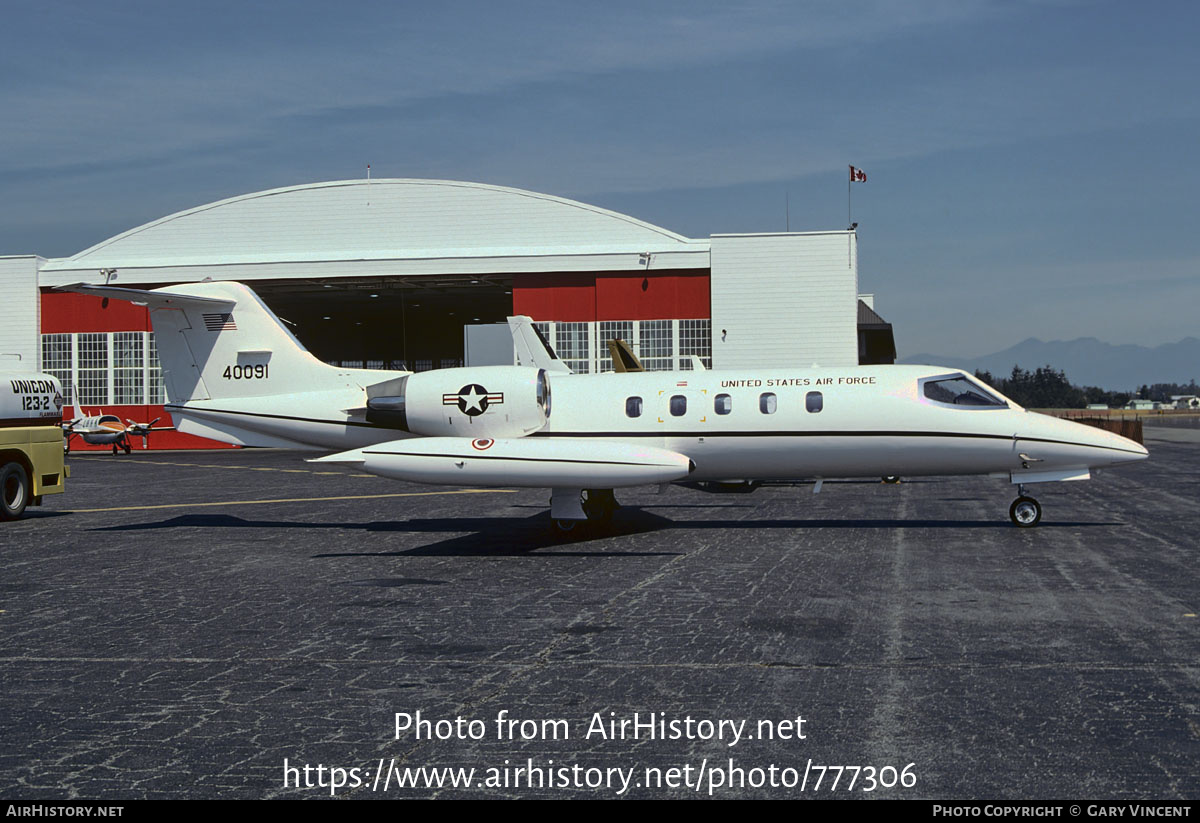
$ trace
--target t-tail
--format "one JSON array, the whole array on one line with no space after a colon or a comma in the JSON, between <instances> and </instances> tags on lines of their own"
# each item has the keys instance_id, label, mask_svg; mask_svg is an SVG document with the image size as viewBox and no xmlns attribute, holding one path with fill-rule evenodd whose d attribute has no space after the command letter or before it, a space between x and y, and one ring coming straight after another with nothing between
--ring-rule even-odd
<instances>
[{"instance_id":1,"label":"t-tail","mask_svg":"<svg viewBox=\"0 0 1200 823\"><path fill-rule=\"evenodd\" d=\"M151 290L84 284L63 285L60 290L130 301L149 308L170 411L182 431L241 445L270 446L342 446L343 437L329 437L322 432L356 425L356 413L364 403L366 387L395 377L403 372L338 368L322 362L309 352L249 287L232 281L183 284ZM320 424L296 439L297 426L282 427L271 422L289 414Z\"/></svg>"}]
</instances>

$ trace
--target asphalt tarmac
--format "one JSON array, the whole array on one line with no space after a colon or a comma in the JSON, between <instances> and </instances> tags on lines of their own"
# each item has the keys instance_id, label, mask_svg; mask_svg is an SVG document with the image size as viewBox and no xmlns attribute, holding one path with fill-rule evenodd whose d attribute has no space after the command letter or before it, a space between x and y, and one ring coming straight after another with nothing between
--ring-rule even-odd
<instances>
[{"instance_id":1,"label":"asphalt tarmac","mask_svg":"<svg viewBox=\"0 0 1200 823\"><path fill-rule=\"evenodd\" d=\"M611 530L558 538L551 532L545 490L475 491L410 485L302 461L303 453L255 450L72 456L68 492L0 531L0 798L45 800L198 797L902 797L944 799L1200 798L1200 443L1155 440L1147 430L1152 459L1080 482L1033 488L1046 511L1040 528L1020 531L1006 519L1013 488L997 480L940 478L901 483L839 482L718 495L678 488L625 490ZM452 787L444 768L475 769L469 786ZM428 729L395 717L420 713Z\"/></svg>"}]
</instances>

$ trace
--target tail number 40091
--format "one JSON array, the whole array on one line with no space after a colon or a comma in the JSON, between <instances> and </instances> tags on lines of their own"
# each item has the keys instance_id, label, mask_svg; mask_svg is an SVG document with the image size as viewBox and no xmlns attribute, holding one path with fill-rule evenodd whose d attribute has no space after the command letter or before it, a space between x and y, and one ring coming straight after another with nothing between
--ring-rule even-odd
<instances>
[{"instance_id":1,"label":"tail number 40091","mask_svg":"<svg viewBox=\"0 0 1200 823\"><path fill-rule=\"evenodd\" d=\"M269 365L263 364L241 366L243 365L227 366L222 375L224 379L240 380L241 379L266 379L269 375Z\"/></svg>"}]
</instances>

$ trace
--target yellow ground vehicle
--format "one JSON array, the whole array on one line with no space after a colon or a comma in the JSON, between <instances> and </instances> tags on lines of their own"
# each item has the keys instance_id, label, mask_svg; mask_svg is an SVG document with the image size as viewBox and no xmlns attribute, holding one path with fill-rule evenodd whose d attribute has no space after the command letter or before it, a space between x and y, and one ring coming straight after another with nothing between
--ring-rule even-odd
<instances>
[{"instance_id":1,"label":"yellow ground vehicle","mask_svg":"<svg viewBox=\"0 0 1200 823\"><path fill-rule=\"evenodd\" d=\"M14 520L21 517L28 505L40 505L43 495L62 493L67 472L64 462L61 421L63 400L59 381L50 374L0 371L0 520Z\"/></svg>"}]
</instances>

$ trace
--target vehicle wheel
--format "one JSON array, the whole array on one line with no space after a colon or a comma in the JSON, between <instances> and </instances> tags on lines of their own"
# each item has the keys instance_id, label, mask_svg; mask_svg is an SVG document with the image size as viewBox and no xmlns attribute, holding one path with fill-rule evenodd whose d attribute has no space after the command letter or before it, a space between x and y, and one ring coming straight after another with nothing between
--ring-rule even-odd
<instances>
[{"instance_id":1,"label":"vehicle wheel","mask_svg":"<svg viewBox=\"0 0 1200 823\"><path fill-rule=\"evenodd\" d=\"M612 519L614 513L619 506L612 489L587 489L582 492L581 502L585 513L589 520L606 522Z\"/></svg>"},{"instance_id":2,"label":"vehicle wheel","mask_svg":"<svg viewBox=\"0 0 1200 823\"><path fill-rule=\"evenodd\" d=\"M30 487L28 474L21 464L12 461L0 468L0 520L15 520L21 517L30 499Z\"/></svg>"},{"instance_id":3,"label":"vehicle wheel","mask_svg":"<svg viewBox=\"0 0 1200 823\"><path fill-rule=\"evenodd\" d=\"M114 456L118 454L118 446L114 443L112 446L112 453Z\"/></svg>"},{"instance_id":4,"label":"vehicle wheel","mask_svg":"<svg viewBox=\"0 0 1200 823\"><path fill-rule=\"evenodd\" d=\"M899 484L901 480L900 476L896 475L888 475L881 478L883 483L888 484Z\"/></svg>"},{"instance_id":5,"label":"vehicle wheel","mask_svg":"<svg viewBox=\"0 0 1200 823\"><path fill-rule=\"evenodd\" d=\"M131 453L131 447L128 442L125 442L121 445L124 451L127 455Z\"/></svg>"},{"instance_id":6,"label":"vehicle wheel","mask_svg":"<svg viewBox=\"0 0 1200 823\"><path fill-rule=\"evenodd\" d=\"M559 519L554 521L555 530L560 533L566 534L574 530L581 521L571 520Z\"/></svg>"},{"instance_id":7,"label":"vehicle wheel","mask_svg":"<svg viewBox=\"0 0 1200 823\"><path fill-rule=\"evenodd\" d=\"M1009 513L1011 521L1018 527L1029 528L1039 525L1042 515L1042 508L1039 502L1032 497L1021 496L1012 502Z\"/></svg>"},{"instance_id":8,"label":"vehicle wheel","mask_svg":"<svg viewBox=\"0 0 1200 823\"><path fill-rule=\"evenodd\" d=\"M716 481L716 486L721 492L730 493L752 493L762 486L762 481L754 480L743 480L745 481L724 482Z\"/></svg>"}]
</instances>

